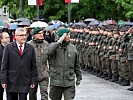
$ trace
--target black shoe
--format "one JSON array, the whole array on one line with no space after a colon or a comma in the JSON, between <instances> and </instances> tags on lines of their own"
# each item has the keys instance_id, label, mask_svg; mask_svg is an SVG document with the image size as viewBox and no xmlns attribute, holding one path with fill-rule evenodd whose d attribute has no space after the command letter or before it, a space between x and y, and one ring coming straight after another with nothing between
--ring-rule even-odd
<instances>
[{"instance_id":1,"label":"black shoe","mask_svg":"<svg viewBox=\"0 0 133 100\"><path fill-rule=\"evenodd\" d=\"M125 80L125 78L121 85L124 86L130 86L130 81L129 80Z\"/></svg>"},{"instance_id":2,"label":"black shoe","mask_svg":"<svg viewBox=\"0 0 133 100\"><path fill-rule=\"evenodd\" d=\"M92 72L91 70L91 74L93 74L94 76L95 70L94 68Z\"/></svg>"},{"instance_id":3,"label":"black shoe","mask_svg":"<svg viewBox=\"0 0 133 100\"><path fill-rule=\"evenodd\" d=\"M83 65L85 64L81 65L81 70L85 69L85 65Z\"/></svg>"},{"instance_id":4,"label":"black shoe","mask_svg":"<svg viewBox=\"0 0 133 100\"><path fill-rule=\"evenodd\" d=\"M109 75L108 74L104 74L100 77L104 79L105 78Z\"/></svg>"},{"instance_id":5,"label":"black shoe","mask_svg":"<svg viewBox=\"0 0 133 100\"><path fill-rule=\"evenodd\" d=\"M118 80L118 77L117 76L113 76L111 80L109 81L114 82L116 82L117 84Z\"/></svg>"},{"instance_id":6,"label":"black shoe","mask_svg":"<svg viewBox=\"0 0 133 100\"><path fill-rule=\"evenodd\" d=\"M87 64L86 66L86 69L87 71L91 69L90 68Z\"/></svg>"},{"instance_id":7,"label":"black shoe","mask_svg":"<svg viewBox=\"0 0 133 100\"><path fill-rule=\"evenodd\" d=\"M101 77L103 74L101 70L97 75L97 77Z\"/></svg>"},{"instance_id":8,"label":"black shoe","mask_svg":"<svg viewBox=\"0 0 133 100\"><path fill-rule=\"evenodd\" d=\"M123 81L124 81L124 78L123 77L119 77L118 84L121 85L122 85Z\"/></svg>"},{"instance_id":9,"label":"black shoe","mask_svg":"<svg viewBox=\"0 0 133 100\"><path fill-rule=\"evenodd\" d=\"M129 88L126 90L133 91L133 86Z\"/></svg>"},{"instance_id":10,"label":"black shoe","mask_svg":"<svg viewBox=\"0 0 133 100\"><path fill-rule=\"evenodd\" d=\"M111 80L113 78L111 77L113 76L109 75L105 78L103 79L107 80Z\"/></svg>"}]
</instances>

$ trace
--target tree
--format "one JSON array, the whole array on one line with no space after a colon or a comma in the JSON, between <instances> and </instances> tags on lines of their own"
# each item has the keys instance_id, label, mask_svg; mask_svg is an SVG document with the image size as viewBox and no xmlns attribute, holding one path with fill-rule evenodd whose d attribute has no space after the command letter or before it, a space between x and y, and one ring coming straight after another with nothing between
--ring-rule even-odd
<instances>
[{"instance_id":1,"label":"tree","mask_svg":"<svg viewBox=\"0 0 133 100\"><path fill-rule=\"evenodd\" d=\"M76 4L71 4L72 21L75 20L77 21L81 19L90 18L95 18L99 20L113 19L116 20L129 20L133 19L133 0L80 0L80 2ZM65 22L67 22L68 10L68 5L63 1L65 0L43 0L43 6L40 6L40 16L41 18L45 18L49 21L53 19L57 19L61 20ZM8 5L10 13L18 18L19 16L19 0L0 0L0 4L1 8L3 5ZM26 18L32 19L37 17L36 8L36 6L28 6L28 0L23 0L23 11L22 13L23 17L28 17Z\"/></svg>"}]
</instances>

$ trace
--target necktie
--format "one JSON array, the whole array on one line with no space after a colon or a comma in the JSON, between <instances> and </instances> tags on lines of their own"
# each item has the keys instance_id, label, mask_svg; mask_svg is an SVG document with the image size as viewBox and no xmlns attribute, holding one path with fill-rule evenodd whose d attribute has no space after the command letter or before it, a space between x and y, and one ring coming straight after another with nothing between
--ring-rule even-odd
<instances>
[{"instance_id":1,"label":"necktie","mask_svg":"<svg viewBox=\"0 0 133 100\"><path fill-rule=\"evenodd\" d=\"M19 46L19 52L21 56L22 54L22 45Z\"/></svg>"}]
</instances>

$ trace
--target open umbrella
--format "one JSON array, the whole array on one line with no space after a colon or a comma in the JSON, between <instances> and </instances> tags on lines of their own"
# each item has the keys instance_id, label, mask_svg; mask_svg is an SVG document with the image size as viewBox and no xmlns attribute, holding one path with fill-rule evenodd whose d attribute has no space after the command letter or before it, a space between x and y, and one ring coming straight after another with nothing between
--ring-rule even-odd
<instances>
[{"instance_id":1,"label":"open umbrella","mask_svg":"<svg viewBox=\"0 0 133 100\"><path fill-rule=\"evenodd\" d=\"M103 26L110 25L105 21L101 22L100 22L99 26Z\"/></svg>"},{"instance_id":2,"label":"open umbrella","mask_svg":"<svg viewBox=\"0 0 133 100\"><path fill-rule=\"evenodd\" d=\"M119 20L117 24L120 26L124 25L124 21L120 20L120 22Z\"/></svg>"},{"instance_id":3,"label":"open umbrella","mask_svg":"<svg viewBox=\"0 0 133 100\"><path fill-rule=\"evenodd\" d=\"M104 22L107 22L109 24L115 24L116 26L117 22L114 20L107 20Z\"/></svg>"},{"instance_id":4,"label":"open umbrella","mask_svg":"<svg viewBox=\"0 0 133 100\"><path fill-rule=\"evenodd\" d=\"M30 23L28 22L21 22L17 25L22 26L30 26Z\"/></svg>"},{"instance_id":5,"label":"open umbrella","mask_svg":"<svg viewBox=\"0 0 133 100\"><path fill-rule=\"evenodd\" d=\"M48 31L52 31L53 29L53 27L52 26L48 26L47 28L46 26L44 30Z\"/></svg>"},{"instance_id":6,"label":"open umbrella","mask_svg":"<svg viewBox=\"0 0 133 100\"><path fill-rule=\"evenodd\" d=\"M89 25L99 25L99 22L96 20L91 22L90 21Z\"/></svg>"},{"instance_id":7,"label":"open umbrella","mask_svg":"<svg viewBox=\"0 0 133 100\"><path fill-rule=\"evenodd\" d=\"M48 23L50 25L58 24L59 25L63 25L64 23L62 21L58 20L53 20Z\"/></svg>"},{"instance_id":8,"label":"open umbrella","mask_svg":"<svg viewBox=\"0 0 133 100\"><path fill-rule=\"evenodd\" d=\"M73 25L78 26L86 27L87 25L84 23L82 22L78 22Z\"/></svg>"},{"instance_id":9,"label":"open umbrella","mask_svg":"<svg viewBox=\"0 0 133 100\"><path fill-rule=\"evenodd\" d=\"M53 24L55 25L51 25L51 27L54 29L56 29L60 26L57 24Z\"/></svg>"},{"instance_id":10,"label":"open umbrella","mask_svg":"<svg viewBox=\"0 0 133 100\"><path fill-rule=\"evenodd\" d=\"M26 18L19 18L15 21L22 22L29 22L30 24L30 20Z\"/></svg>"},{"instance_id":11,"label":"open umbrella","mask_svg":"<svg viewBox=\"0 0 133 100\"><path fill-rule=\"evenodd\" d=\"M131 26L133 26L133 22L124 22L124 25Z\"/></svg>"},{"instance_id":12,"label":"open umbrella","mask_svg":"<svg viewBox=\"0 0 133 100\"><path fill-rule=\"evenodd\" d=\"M45 27L49 26L46 22L38 21L34 22L30 25L31 28L38 27Z\"/></svg>"},{"instance_id":13,"label":"open umbrella","mask_svg":"<svg viewBox=\"0 0 133 100\"><path fill-rule=\"evenodd\" d=\"M96 21L96 19L92 18L88 18L83 21L88 22Z\"/></svg>"},{"instance_id":14,"label":"open umbrella","mask_svg":"<svg viewBox=\"0 0 133 100\"><path fill-rule=\"evenodd\" d=\"M18 27L17 24L18 23L9 23L9 30L14 30Z\"/></svg>"},{"instance_id":15,"label":"open umbrella","mask_svg":"<svg viewBox=\"0 0 133 100\"><path fill-rule=\"evenodd\" d=\"M0 27L7 28L9 28L9 23L4 21L0 21Z\"/></svg>"}]
</instances>

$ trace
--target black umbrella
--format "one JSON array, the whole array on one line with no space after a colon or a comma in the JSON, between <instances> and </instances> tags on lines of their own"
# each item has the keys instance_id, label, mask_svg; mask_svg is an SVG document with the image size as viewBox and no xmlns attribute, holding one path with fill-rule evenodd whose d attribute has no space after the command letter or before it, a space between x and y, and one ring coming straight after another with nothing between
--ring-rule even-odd
<instances>
[{"instance_id":1,"label":"black umbrella","mask_svg":"<svg viewBox=\"0 0 133 100\"><path fill-rule=\"evenodd\" d=\"M99 25L99 22L96 20L91 22L90 21L89 25Z\"/></svg>"}]
</instances>

